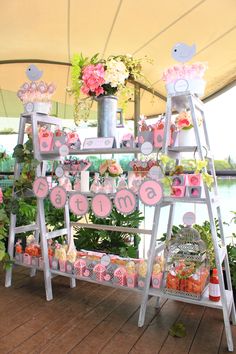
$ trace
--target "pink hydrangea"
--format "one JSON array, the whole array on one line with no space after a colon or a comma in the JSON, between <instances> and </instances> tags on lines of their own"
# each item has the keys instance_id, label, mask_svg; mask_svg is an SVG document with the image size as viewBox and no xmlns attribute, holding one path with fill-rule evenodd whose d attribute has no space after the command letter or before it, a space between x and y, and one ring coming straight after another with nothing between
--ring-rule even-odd
<instances>
[{"instance_id":1,"label":"pink hydrangea","mask_svg":"<svg viewBox=\"0 0 236 354\"><path fill-rule=\"evenodd\" d=\"M81 89L84 94L89 95L90 93L94 94L98 96L104 93L104 89L101 87L105 82L104 76L105 72L104 67L101 63L96 65L90 65L86 66L83 70L82 81L83 79L83 84Z\"/></svg>"}]
</instances>

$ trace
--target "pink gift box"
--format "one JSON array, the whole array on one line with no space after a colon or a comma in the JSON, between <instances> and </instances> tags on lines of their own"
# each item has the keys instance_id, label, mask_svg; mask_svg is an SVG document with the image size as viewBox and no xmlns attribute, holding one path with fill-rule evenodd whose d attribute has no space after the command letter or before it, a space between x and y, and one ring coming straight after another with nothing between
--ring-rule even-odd
<instances>
[{"instance_id":1,"label":"pink gift box","mask_svg":"<svg viewBox=\"0 0 236 354\"><path fill-rule=\"evenodd\" d=\"M161 283L163 275L163 273L161 272L158 274L152 274L152 287L155 288L160 288Z\"/></svg>"},{"instance_id":2,"label":"pink gift box","mask_svg":"<svg viewBox=\"0 0 236 354\"><path fill-rule=\"evenodd\" d=\"M188 186L200 186L201 184L201 175L199 174L191 174L187 175L187 180L188 182L187 181Z\"/></svg>"},{"instance_id":3,"label":"pink gift box","mask_svg":"<svg viewBox=\"0 0 236 354\"><path fill-rule=\"evenodd\" d=\"M138 134L138 144L141 145L145 142L149 142L153 144L153 131L139 131Z\"/></svg>"},{"instance_id":4,"label":"pink gift box","mask_svg":"<svg viewBox=\"0 0 236 354\"><path fill-rule=\"evenodd\" d=\"M47 152L52 150L53 142L53 133L49 131L46 130L44 131L39 132L39 139L40 151Z\"/></svg>"},{"instance_id":5,"label":"pink gift box","mask_svg":"<svg viewBox=\"0 0 236 354\"><path fill-rule=\"evenodd\" d=\"M78 140L79 138L78 134L75 132L69 132L68 134L67 132L67 137L66 141L67 145L75 144Z\"/></svg>"},{"instance_id":6,"label":"pink gift box","mask_svg":"<svg viewBox=\"0 0 236 354\"><path fill-rule=\"evenodd\" d=\"M103 265L99 263L100 264L95 265L94 269L93 270L94 273L97 281L104 281L105 279L106 273L106 269L104 265L103 267Z\"/></svg>"},{"instance_id":7,"label":"pink gift box","mask_svg":"<svg viewBox=\"0 0 236 354\"><path fill-rule=\"evenodd\" d=\"M154 128L153 133L154 147L161 148L163 143L164 135L164 129L160 129ZM168 145L169 147L173 142L173 140L171 138L171 133L170 131Z\"/></svg>"},{"instance_id":8,"label":"pink gift box","mask_svg":"<svg viewBox=\"0 0 236 354\"><path fill-rule=\"evenodd\" d=\"M23 261L23 254L21 253L17 253L16 251L15 256L15 261L18 263L22 263Z\"/></svg>"},{"instance_id":9,"label":"pink gift box","mask_svg":"<svg viewBox=\"0 0 236 354\"><path fill-rule=\"evenodd\" d=\"M51 265L52 269L57 270L58 270L58 259L54 257L53 256Z\"/></svg>"},{"instance_id":10,"label":"pink gift box","mask_svg":"<svg viewBox=\"0 0 236 354\"><path fill-rule=\"evenodd\" d=\"M74 264L69 261L67 261L66 264L66 272L70 274L74 273L73 272L74 266Z\"/></svg>"},{"instance_id":11,"label":"pink gift box","mask_svg":"<svg viewBox=\"0 0 236 354\"><path fill-rule=\"evenodd\" d=\"M171 177L172 179L172 186L176 187L177 186L185 186L186 184L186 175L182 174L178 175L175 175Z\"/></svg>"},{"instance_id":12,"label":"pink gift box","mask_svg":"<svg viewBox=\"0 0 236 354\"><path fill-rule=\"evenodd\" d=\"M180 186L176 187L172 186L171 189L171 196L177 198L181 198L185 196L185 191L186 187L184 186Z\"/></svg>"},{"instance_id":13,"label":"pink gift box","mask_svg":"<svg viewBox=\"0 0 236 354\"><path fill-rule=\"evenodd\" d=\"M114 282L118 285L122 286L126 286L127 282L126 281L126 272L125 268L121 267L118 267L114 272Z\"/></svg>"},{"instance_id":14,"label":"pink gift box","mask_svg":"<svg viewBox=\"0 0 236 354\"><path fill-rule=\"evenodd\" d=\"M42 269L44 268L44 264L43 257L39 257L39 268Z\"/></svg>"},{"instance_id":15,"label":"pink gift box","mask_svg":"<svg viewBox=\"0 0 236 354\"><path fill-rule=\"evenodd\" d=\"M31 265L32 260L32 256L26 253L24 253L23 256L23 263L27 265Z\"/></svg>"},{"instance_id":16,"label":"pink gift box","mask_svg":"<svg viewBox=\"0 0 236 354\"><path fill-rule=\"evenodd\" d=\"M83 276L86 269L86 261L83 259L78 259L74 264L75 274L78 276Z\"/></svg>"},{"instance_id":17,"label":"pink gift box","mask_svg":"<svg viewBox=\"0 0 236 354\"><path fill-rule=\"evenodd\" d=\"M59 260L59 268L61 272L66 272L66 261L62 260Z\"/></svg>"},{"instance_id":18,"label":"pink gift box","mask_svg":"<svg viewBox=\"0 0 236 354\"><path fill-rule=\"evenodd\" d=\"M138 276L138 287L140 288L144 288L145 284L145 277Z\"/></svg>"},{"instance_id":19,"label":"pink gift box","mask_svg":"<svg viewBox=\"0 0 236 354\"><path fill-rule=\"evenodd\" d=\"M136 287L138 282L137 281L137 273L132 273L134 274L128 274L126 275L127 285L128 287L132 288Z\"/></svg>"},{"instance_id":20,"label":"pink gift box","mask_svg":"<svg viewBox=\"0 0 236 354\"><path fill-rule=\"evenodd\" d=\"M39 265L39 258L35 256L32 256L31 261L31 265L35 267L38 267Z\"/></svg>"},{"instance_id":21,"label":"pink gift box","mask_svg":"<svg viewBox=\"0 0 236 354\"><path fill-rule=\"evenodd\" d=\"M192 186L188 186L187 189L187 193L186 193L188 197L193 198L200 198L201 196L201 192L202 188L201 186L197 186L193 187Z\"/></svg>"}]
</instances>

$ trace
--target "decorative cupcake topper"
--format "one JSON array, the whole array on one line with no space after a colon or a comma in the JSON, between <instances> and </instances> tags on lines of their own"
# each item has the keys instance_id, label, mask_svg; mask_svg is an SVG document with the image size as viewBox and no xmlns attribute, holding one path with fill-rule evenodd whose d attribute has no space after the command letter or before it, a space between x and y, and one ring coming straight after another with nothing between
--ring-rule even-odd
<instances>
[{"instance_id":1,"label":"decorative cupcake topper","mask_svg":"<svg viewBox=\"0 0 236 354\"><path fill-rule=\"evenodd\" d=\"M18 98L21 100L25 107L25 112L28 113L37 112L45 114L49 113L51 106L51 98L55 90L55 86L51 83L47 84L47 83L43 81L39 81L43 75L43 71L38 69L34 64L29 65L25 71L27 78L31 81L23 83L17 93Z\"/></svg>"}]
</instances>

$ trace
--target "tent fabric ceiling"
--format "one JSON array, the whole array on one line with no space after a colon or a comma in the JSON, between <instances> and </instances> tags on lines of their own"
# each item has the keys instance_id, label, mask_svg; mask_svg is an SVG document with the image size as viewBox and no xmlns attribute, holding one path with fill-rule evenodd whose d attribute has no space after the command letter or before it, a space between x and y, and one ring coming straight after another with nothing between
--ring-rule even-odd
<instances>
[{"instance_id":1,"label":"tent fabric ceiling","mask_svg":"<svg viewBox=\"0 0 236 354\"><path fill-rule=\"evenodd\" d=\"M0 36L1 43L0 52L0 114L4 113L11 117L12 113L20 109L20 105L15 103L18 98L6 100L7 92L16 92L22 83L26 80L25 71L28 62L42 62L37 65L44 71L43 80L56 83L57 89L54 100L62 104L72 105L73 101L66 92L66 87L70 85L70 60L73 54L80 52L89 57L98 52L105 57L111 54L132 54L136 57L142 57L146 55L155 61L152 65L144 63L144 73L155 90L165 97L166 95L164 83L161 78L164 69L176 63L171 57L171 48L176 42L195 43L198 51L192 61L201 61L209 63L206 75L207 85L205 97L211 96L220 90L236 81L236 0L180 0L176 1L146 0L91 0L87 1L79 0L16 0L6 1L0 0L1 13ZM141 114L152 115L165 111L165 102L159 98L153 99L152 95L141 90ZM129 103L127 116L133 117L133 103ZM64 109L64 116L68 110ZM11 109L14 104L16 109Z\"/></svg>"}]
</instances>

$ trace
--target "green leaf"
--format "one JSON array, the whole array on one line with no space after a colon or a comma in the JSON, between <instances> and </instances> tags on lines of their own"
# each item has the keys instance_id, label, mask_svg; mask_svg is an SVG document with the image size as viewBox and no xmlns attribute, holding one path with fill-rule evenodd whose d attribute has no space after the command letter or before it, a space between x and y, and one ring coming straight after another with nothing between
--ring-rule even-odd
<instances>
[{"instance_id":1,"label":"green leaf","mask_svg":"<svg viewBox=\"0 0 236 354\"><path fill-rule=\"evenodd\" d=\"M182 338L186 336L186 330L185 326L182 322L178 322L173 325L172 326L169 330L169 334L174 337Z\"/></svg>"},{"instance_id":2,"label":"green leaf","mask_svg":"<svg viewBox=\"0 0 236 354\"><path fill-rule=\"evenodd\" d=\"M0 250L0 261L2 261L4 259L5 255L5 251L4 250Z\"/></svg>"}]
</instances>

